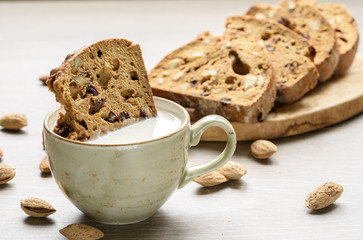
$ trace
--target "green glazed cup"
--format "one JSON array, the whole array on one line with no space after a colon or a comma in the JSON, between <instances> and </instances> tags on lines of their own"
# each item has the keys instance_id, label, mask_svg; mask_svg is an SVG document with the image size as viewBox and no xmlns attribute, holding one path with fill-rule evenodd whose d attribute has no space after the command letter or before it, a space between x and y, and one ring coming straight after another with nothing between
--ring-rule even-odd
<instances>
[{"instance_id":1,"label":"green glazed cup","mask_svg":"<svg viewBox=\"0 0 363 240\"><path fill-rule=\"evenodd\" d=\"M171 113L179 118L182 123L178 129L161 138L147 141L128 144L105 145L74 141L67 139L55 134L52 130L61 109L56 110L48 114L44 122L44 136L46 149L49 159L51 171L59 187L72 203L85 214L96 221L107 224L129 224L144 220L152 216L167 200L177 188L181 188L193 179L221 167L232 157L236 147L236 139L235 132L232 126L225 118L215 115L208 115L192 125L189 116L185 109L176 103L162 98L154 97L157 108ZM227 137L226 146L222 153L214 159L200 165L186 167L190 147L197 145L203 132L211 126L221 127L226 133Z\"/></svg>"}]
</instances>

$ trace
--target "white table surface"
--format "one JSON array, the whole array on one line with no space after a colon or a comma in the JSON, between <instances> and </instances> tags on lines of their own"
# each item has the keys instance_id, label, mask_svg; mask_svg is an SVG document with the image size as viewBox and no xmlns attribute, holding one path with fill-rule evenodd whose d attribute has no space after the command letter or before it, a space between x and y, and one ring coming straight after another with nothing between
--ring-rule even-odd
<instances>
[{"instance_id":1,"label":"white table surface","mask_svg":"<svg viewBox=\"0 0 363 240\"><path fill-rule=\"evenodd\" d=\"M85 45L105 38L116 37L126 38L141 45L146 66L149 71L165 54L189 41L202 31L209 30L216 35L224 31L224 19L231 15L241 15L256 1L167 1L55 2L38 1L0 2L0 116L13 112L26 113L30 125L17 133L0 130L0 147L5 154L1 162L16 167L16 176L10 183L0 186L0 239L64 239L58 230L72 223L85 223L100 228L105 234L105 239L363 239L363 114L339 124L299 136L272 140L278 147L278 152L268 160L254 160L249 153L250 142L239 142L233 160L247 167L248 174L238 181L233 181L211 188L204 188L193 182L176 192L162 208L151 218L137 224L121 226L103 225L90 220L70 203L57 187L54 178L41 176L38 165L45 155L41 142L42 122L48 112L59 106L54 97L38 79L39 76L58 66L67 54ZM325 181L333 181L341 184L345 190L336 203L320 211L310 211L304 204L306 194ZM43 198L56 208L57 212L45 219L35 219L27 216L20 208L20 200L32 196ZM193 165L207 160L217 155L224 148L224 143L201 143L190 151L189 165ZM361 30L363 25L363 3L358 0L344 1L357 20Z\"/></svg>"}]
</instances>

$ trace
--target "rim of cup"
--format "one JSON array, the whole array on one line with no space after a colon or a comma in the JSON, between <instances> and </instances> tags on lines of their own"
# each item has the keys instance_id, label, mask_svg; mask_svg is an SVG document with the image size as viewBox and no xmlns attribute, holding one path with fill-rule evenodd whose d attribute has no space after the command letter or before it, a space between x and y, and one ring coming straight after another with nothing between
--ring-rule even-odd
<instances>
[{"instance_id":1,"label":"rim of cup","mask_svg":"<svg viewBox=\"0 0 363 240\"><path fill-rule=\"evenodd\" d=\"M65 138L53 132L48 123L49 123L51 117L57 112L63 108L64 107L60 107L48 113L46 117L45 118L43 125L46 132L61 141L87 146L98 147L102 146L103 147L128 146L145 144L147 143L159 141L159 140L167 138L176 134L181 131L187 126L190 121L190 117L188 113L185 108L184 108L180 105L170 100L164 98L153 96L154 100L163 101L168 103L174 105L174 107L180 109L184 114L186 116L184 120L180 126L174 131L164 136L157 138L144 141L136 142L132 143L112 144L104 144L90 143L78 141Z\"/></svg>"}]
</instances>

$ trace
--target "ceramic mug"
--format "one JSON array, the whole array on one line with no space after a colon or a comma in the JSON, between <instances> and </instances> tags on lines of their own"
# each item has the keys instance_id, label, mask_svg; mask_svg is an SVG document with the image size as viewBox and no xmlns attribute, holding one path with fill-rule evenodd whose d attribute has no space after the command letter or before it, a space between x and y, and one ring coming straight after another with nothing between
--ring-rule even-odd
<instances>
[{"instance_id":1,"label":"ceramic mug","mask_svg":"<svg viewBox=\"0 0 363 240\"><path fill-rule=\"evenodd\" d=\"M176 103L162 98L154 97L157 109L162 109L180 118L182 123L178 129L161 138L137 143L109 145L95 144L70 140L55 134L52 130L61 109L56 110L48 114L44 122L44 139L52 173L59 187L73 204L89 217L98 222L109 224L126 224L138 222L150 217L161 207L175 190L182 187L193 179L221 167L232 157L236 147L236 139L235 132L232 126L225 118L215 115L208 115L192 125L189 116L185 109ZM216 126L221 128L226 132L227 138L226 146L222 153L214 159L203 164L190 167L186 167L188 159L188 151L190 147L197 145L203 132L211 126Z\"/></svg>"}]
</instances>

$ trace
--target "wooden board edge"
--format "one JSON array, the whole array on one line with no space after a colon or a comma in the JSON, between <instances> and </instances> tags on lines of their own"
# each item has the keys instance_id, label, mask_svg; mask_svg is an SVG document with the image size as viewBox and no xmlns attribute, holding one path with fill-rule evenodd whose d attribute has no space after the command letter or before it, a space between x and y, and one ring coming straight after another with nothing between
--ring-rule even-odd
<instances>
[{"instance_id":1,"label":"wooden board edge","mask_svg":"<svg viewBox=\"0 0 363 240\"><path fill-rule=\"evenodd\" d=\"M259 139L271 139L291 136L301 134L312 131L338 123L348 119L363 112L363 91L361 92L362 81L357 81L359 82L356 94L351 99L347 99L340 101L339 98L334 106L329 104L321 106L321 109L313 111L303 110L290 116L285 114L281 115L277 112L265 121L261 123L250 124L238 122L231 122L236 132L237 140L240 141L249 141ZM360 66L363 61L363 57L357 54L355 62L352 67L351 75L344 76L339 82L334 81L330 84L344 88L347 83L344 78L351 77L348 82L354 80L358 77L360 78L360 73L363 72L363 68ZM221 129L214 127L207 130L201 137L201 141L226 141L226 135ZM336 97L331 93L326 99L324 95L320 95L327 100L330 97ZM324 90L324 86L322 86L321 90ZM309 102L312 102L311 97ZM286 112L284 109L282 112Z\"/></svg>"},{"instance_id":2,"label":"wooden board edge","mask_svg":"<svg viewBox=\"0 0 363 240\"><path fill-rule=\"evenodd\" d=\"M363 112L363 95L361 98L352 100L352 101L334 107L334 112L329 108L325 109L321 112L308 114L295 119L288 119L276 122L265 122L252 124L248 124L235 122L230 122L236 131L237 141L249 141L259 139L271 139L292 136L312 131L335 124L348 119ZM209 141L213 142L220 141L226 141L226 136L223 130L216 127L211 127L201 136L201 141Z\"/></svg>"}]
</instances>

